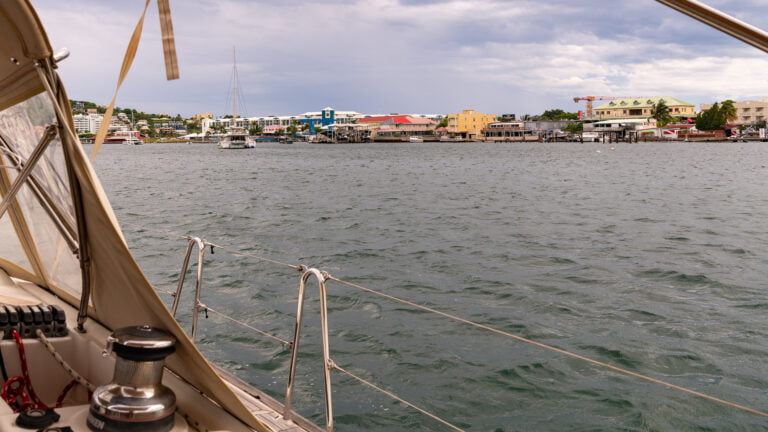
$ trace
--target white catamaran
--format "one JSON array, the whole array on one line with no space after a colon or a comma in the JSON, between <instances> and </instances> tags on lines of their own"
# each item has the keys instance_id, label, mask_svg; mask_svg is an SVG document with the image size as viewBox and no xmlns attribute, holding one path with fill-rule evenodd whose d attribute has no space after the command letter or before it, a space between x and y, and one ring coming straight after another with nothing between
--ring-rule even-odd
<instances>
[{"instance_id":1,"label":"white catamaran","mask_svg":"<svg viewBox=\"0 0 768 432\"><path fill-rule=\"evenodd\" d=\"M221 138L218 146L223 149L245 149L254 147L254 141L244 125L240 126L236 125L238 117L238 96L240 91L235 50L233 49L233 67L231 79L232 83L232 119L227 131Z\"/></svg>"},{"instance_id":2,"label":"white catamaran","mask_svg":"<svg viewBox=\"0 0 768 432\"><path fill-rule=\"evenodd\" d=\"M0 405L0 431L32 430L111 431L316 431L321 429L290 410L291 387L300 326L301 305L297 312L286 401L283 405L209 363L176 321L132 257L101 184L76 134L69 101L56 69L67 53L53 51L38 17L28 0L5 0L0 3L0 200L0 372L5 380ZM724 17L692 0L660 0L768 51L768 34ZM167 0L158 0L169 79L177 76ZM320 324L326 331L323 340L326 388L326 431L334 430L329 371L339 367L328 359L327 321L324 315ZM301 293L308 276L316 276L324 293L323 272L302 268ZM188 249L205 251L206 243L192 238Z\"/></svg>"}]
</instances>

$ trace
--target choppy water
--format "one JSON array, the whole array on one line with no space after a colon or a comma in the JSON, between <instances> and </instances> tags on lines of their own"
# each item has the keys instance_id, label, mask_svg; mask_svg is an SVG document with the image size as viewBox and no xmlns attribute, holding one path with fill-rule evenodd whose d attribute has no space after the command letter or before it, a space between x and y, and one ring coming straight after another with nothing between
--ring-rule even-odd
<instances>
[{"instance_id":1,"label":"choppy water","mask_svg":"<svg viewBox=\"0 0 768 432\"><path fill-rule=\"evenodd\" d=\"M266 144L255 150L226 151L207 145L106 146L95 164L120 221L188 234L285 262L318 266L335 276L509 332L761 410L767 409L766 271L768 260L768 147L764 144L685 143L613 144L543 144L394 144L354 145ZM456 323L332 282L329 300L332 356L336 363L469 431L768 431L764 419ZM299 278L294 270L216 252L206 264L203 303L284 338L290 338ZM210 314L199 329L199 346L211 359L282 400L290 355L281 345ZM337 431L439 431L447 428L337 373L333 376ZM126 225L127 240L152 283L163 289L174 289L186 243ZM318 422L323 422L316 290L312 286L299 366L297 409ZM188 326L189 311L180 318Z\"/></svg>"}]
</instances>

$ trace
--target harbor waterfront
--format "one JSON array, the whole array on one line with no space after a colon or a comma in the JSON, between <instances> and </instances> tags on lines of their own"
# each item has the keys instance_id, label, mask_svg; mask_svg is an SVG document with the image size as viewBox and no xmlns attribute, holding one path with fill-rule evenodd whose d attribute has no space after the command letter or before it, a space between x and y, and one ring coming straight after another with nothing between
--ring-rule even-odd
<instances>
[{"instance_id":1,"label":"harbor waterfront","mask_svg":"<svg viewBox=\"0 0 768 432\"><path fill-rule=\"evenodd\" d=\"M284 262L314 266L341 278L461 317L740 404L765 410L767 381L763 370L768 350L764 318L767 309L765 268L768 261L768 154L763 143L481 143L473 144L426 143L329 145L263 143L245 152L222 152L214 145L105 146L94 163L136 259L169 306L187 242L159 231L198 236L215 243ZM615 373L329 282L329 315L332 359L339 365L469 431L653 430L657 431L766 430L763 418ZM216 250L206 257L202 303L285 339L291 335L299 277L296 271ZM208 358L279 399L284 396L290 353L283 346L210 313L199 325L197 346ZM334 375L336 431L441 431L446 427L341 375ZM322 379L316 289L311 289L293 407L315 421L322 422ZM184 292L179 319L188 327L191 296Z\"/></svg>"}]
</instances>

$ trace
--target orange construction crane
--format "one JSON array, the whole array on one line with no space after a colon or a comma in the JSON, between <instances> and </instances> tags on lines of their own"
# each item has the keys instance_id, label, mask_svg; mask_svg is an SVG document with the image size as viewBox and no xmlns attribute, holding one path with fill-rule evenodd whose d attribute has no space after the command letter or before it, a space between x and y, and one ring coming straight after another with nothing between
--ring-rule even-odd
<instances>
[{"instance_id":1,"label":"orange construction crane","mask_svg":"<svg viewBox=\"0 0 768 432\"><path fill-rule=\"evenodd\" d=\"M593 101L598 100L611 100L620 99L624 97L602 96L584 96L582 97L573 97L574 102L578 103L579 101L583 100L587 101L587 109L586 118L593 118Z\"/></svg>"}]
</instances>

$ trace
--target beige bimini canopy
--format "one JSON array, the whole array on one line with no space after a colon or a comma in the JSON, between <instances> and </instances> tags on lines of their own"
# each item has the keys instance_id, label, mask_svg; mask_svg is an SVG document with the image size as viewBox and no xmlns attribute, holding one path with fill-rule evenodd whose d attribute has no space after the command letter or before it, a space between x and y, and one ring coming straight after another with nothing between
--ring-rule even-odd
<instances>
[{"instance_id":1,"label":"beige bimini canopy","mask_svg":"<svg viewBox=\"0 0 768 432\"><path fill-rule=\"evenodd\" d=\"M0 197L0 267L11 276L31 281L54 292L84 313L111 329L132 325L147 324L167 329L179 340L177 354L168 359L168 367L257 431L266 429L242 404L213 370L169 313L132 257L124 241L111 208L87 156L73 133L74 127L67 97L55 71L56 65L48 39L36 14L27 0L1 0L0 5ZM81 308L81 301L90 306Z\"/></svg>"}]
</instances>

